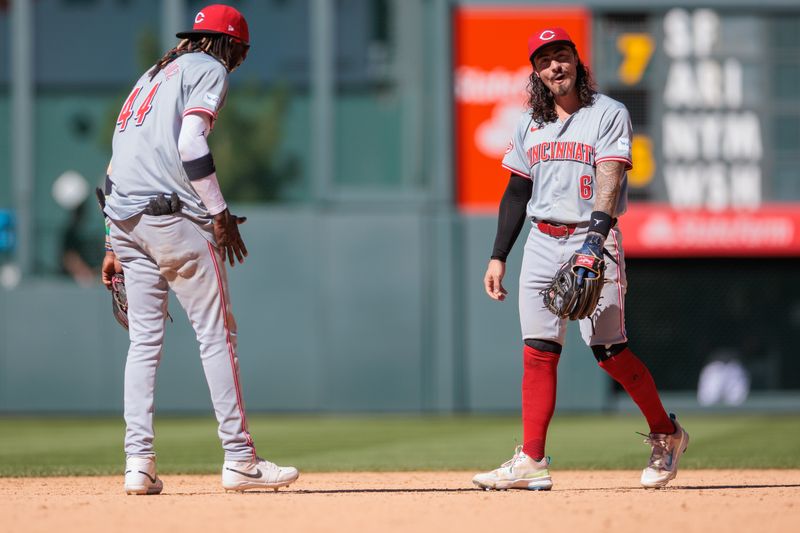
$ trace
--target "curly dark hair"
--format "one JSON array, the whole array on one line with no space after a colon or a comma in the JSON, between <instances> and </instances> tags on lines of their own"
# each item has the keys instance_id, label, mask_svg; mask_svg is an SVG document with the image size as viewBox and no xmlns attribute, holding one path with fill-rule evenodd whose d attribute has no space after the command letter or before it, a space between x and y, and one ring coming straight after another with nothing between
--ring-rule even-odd
<instances>
[{"instance_id":1,"label":"curly dark hair","mask_svg":"<svg viewBox=\"0 0 800 533\"><path fill-rule=\"evenodd\" d=\"M163 57L156 63L149 73L151 81L160 70L180 56L186 53L201 52L207 53L215 58L223 64L230 73L241 64L246 56L249 46L228 35L222 34L202 34L183 39L172 49L165 53Z\"/></svg>"},{"instance_id":2,"label":"curly dark hair","mask_svg":"<svg viewBox=\"0 0 800 533\"><path fill-rule=\"evenodd\" d=\"M529 78L527 89L529 98L528 102L533 120L540 125L557 120L557 116L553 94L545 85L541 78L536 76L535 67ZM575 51L577 61L577 74L576 85L581 107L592 105L596 89L596 85L590 70L582 62ZM533 67L533 58L531 62Z\"/></svg>"}]
</instances>

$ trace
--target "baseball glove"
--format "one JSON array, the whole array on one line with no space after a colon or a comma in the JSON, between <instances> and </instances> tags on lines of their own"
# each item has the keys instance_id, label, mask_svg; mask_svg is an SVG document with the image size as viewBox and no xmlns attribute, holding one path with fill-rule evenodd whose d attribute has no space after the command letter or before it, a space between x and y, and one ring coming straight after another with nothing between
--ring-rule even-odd
<instances>
[{"instance_id":1,"label":"baseball glove","mask_svg":"<svg viewBox=\"0 0 800 533\"><path fill-rule=\"evenodd\" d=\"M127 330L128 328L128 318L127 314L128 308L127 296L124 279L124 275L120 273L115 273L112 277L111 282L112 304L112 309L113 315L119 324Z\"/></svg>"},{"instance_id":2,"label":"baseball glove","mask_svg":"<svg viewBox=\"0 0 800 533\"><path fill-rule=\"evenodd\" d=\"M594 311L599 301L604 282L605 264L603 257L588 253L584 253L580 250L574 254L570 260L561 267L548 287L541 291L545 305L551 312L561 318L567 318L571 320L579 320L587 317Z\"/></svg>"}]
</instances>

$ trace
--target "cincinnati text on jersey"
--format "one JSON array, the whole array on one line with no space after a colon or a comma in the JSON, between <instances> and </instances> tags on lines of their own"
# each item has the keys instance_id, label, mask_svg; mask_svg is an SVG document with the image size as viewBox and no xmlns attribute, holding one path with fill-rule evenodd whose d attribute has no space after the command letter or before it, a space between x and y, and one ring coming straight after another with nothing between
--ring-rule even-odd
<instances>
[{"instance_id":1,"label":"cincinnati text on jersey","mask_svg":"<svg viewBox=\"0 0 800 533\"><path fill-rule=\"evenodd\" d=\"M553 161L562 161L566 160L580 162L592 166L594 165L594 147L583 143L575 142L566 142L554 141L552 142L546 142L534 145L526 151L529 166L531 167L540 162Z\"/></svg>"}]
</instances>

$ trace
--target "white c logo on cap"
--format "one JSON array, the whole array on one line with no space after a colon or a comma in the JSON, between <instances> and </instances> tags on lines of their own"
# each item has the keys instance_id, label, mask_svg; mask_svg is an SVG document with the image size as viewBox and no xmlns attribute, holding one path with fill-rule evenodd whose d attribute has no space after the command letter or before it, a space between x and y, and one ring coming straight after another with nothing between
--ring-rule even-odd
<instances>
[{"instance_id":1,"label":"white c logo on cap","mask_svg":"<svg viewBox=\"0 0 800 533\"><path fill-rule=\"evenodd\" d=\"M194 21L195 23L199 23L203 21L205 17L204 13L201 11L197 13L197 14Z\"/></svg>"},{"instance_id":2,"label":"white c logo on cap","mask_svg":"<svg viewBox=\"0 0 800 533\"><path fill-rule=\"evenodd\" d=\"M553 31L549 30L544 30L540 35L540 39L543 40L550 40L554 38L555 37L555 33Z\"/></svg>"}]
</instances>

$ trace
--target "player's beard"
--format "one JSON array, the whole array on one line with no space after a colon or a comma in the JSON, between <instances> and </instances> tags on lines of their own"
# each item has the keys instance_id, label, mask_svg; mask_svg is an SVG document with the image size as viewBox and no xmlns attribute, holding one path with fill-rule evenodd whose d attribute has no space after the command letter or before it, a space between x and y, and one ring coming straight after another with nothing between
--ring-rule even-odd
<instances>
[{"instance_id":1,"label":"player's beard","mask_svg":"<svg viewBox=\"0 0 800 533\"><path fill-rule=\"evenodd\" d=\"M566 76L562 82L557 84L552 82L549 87L548 87L552 93L556 97L560 97L567 96L575 87L575 78L573 77Z\"/></svg>"}]
</instances>

